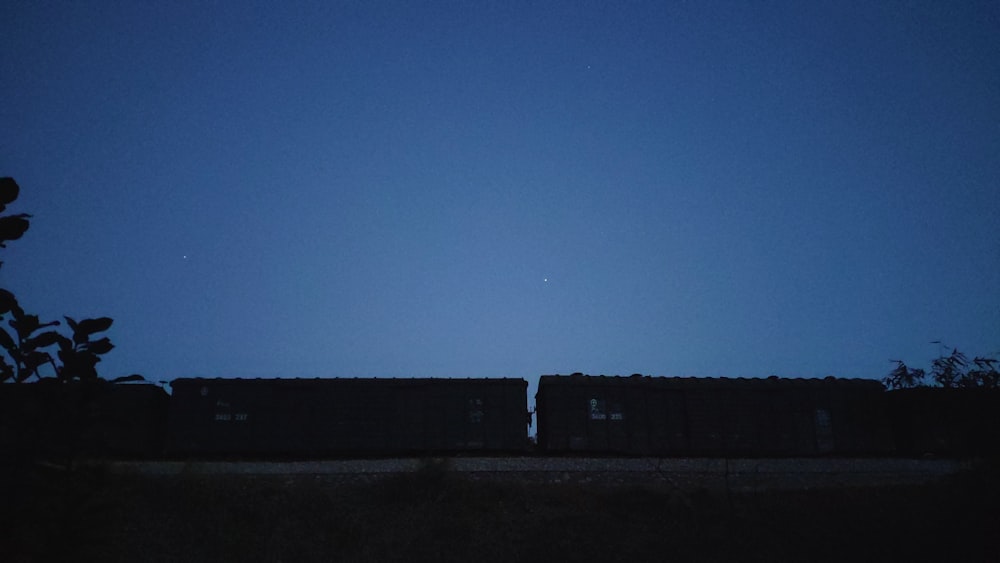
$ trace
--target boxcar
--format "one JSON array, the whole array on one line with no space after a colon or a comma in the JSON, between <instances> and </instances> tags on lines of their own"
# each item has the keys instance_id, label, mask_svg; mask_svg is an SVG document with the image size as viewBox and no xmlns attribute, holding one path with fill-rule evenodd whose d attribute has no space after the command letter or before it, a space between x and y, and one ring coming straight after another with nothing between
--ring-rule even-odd
<instances>
[{"instance_id":1,"label":"boxcar","mask_svg":"<svg viewBox=\"0 0 1000 563\"><path fill-rule=\"evenodd\" d=\"M68 457L153 457L162 454L165 435L165 423L169 397L163 389L151 384L113 384L102 381L87 383L66 383L47 379L38 382L0 385L0 447L5 451L33 457L63 458Z\"/></svg>"},{"instance_id":2,"label":"boxcar","mask_svg":"<svg viewBox=\"0 0 1000 563\"><path fill-rule=\"evenodd\" d=\"M923 387L890 391L886 393L886 400L895 438L898 454L917 457L932 455L957 457L1000 456L1000 389L964 389Z\"/></svg>"},{"instance_id":3,"label":"boxcar","mask_svg":"<svg viewBox=\"0 0 1000 563\"><path fill-rule=\"evenodd\" d=\"M809 456L833 454L883 454L891 449L891 437L882 405L883 386L874 380L812 379L756 379L652 377L636 375L630 377L574 376L541 376L536 397L539 448L552 452L600 452L612 454L674 456Z\"/></svg>"},{"instance_id":4,"label":"boxcar","mask_svg":"<svg viewBox=\"0 0 1000 563\"><path fill-rule=\"evenodd\" d=\"M185 378L174 380L169 423L168 451L171 455L232 456L307 456L384 455L478 451L483 452L520 451L527 446L526 381L519 379L218 379Z\"/></svg>"}]
</instances>

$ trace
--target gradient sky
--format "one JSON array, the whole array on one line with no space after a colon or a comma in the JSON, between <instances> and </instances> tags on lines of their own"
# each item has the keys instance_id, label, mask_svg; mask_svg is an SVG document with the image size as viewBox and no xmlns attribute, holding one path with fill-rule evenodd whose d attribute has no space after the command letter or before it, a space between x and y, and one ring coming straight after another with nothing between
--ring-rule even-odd
<instances>
[{"instance_id":1,"label":"gradient sky","mask_svg":"<svg viewBox=\"0 0 1000 563\"><path fill-rule=\"evenodd\" d=\"M1000 3L994 2L244 2L12 2L0 5L0 174L17 178L23 194L10 211L35 214L30 231L4 251L0 285L15 292L25 308L46 318L112 316L114 349L99 367L106 378L138 372L153 380L193 377L524 377L555 373L882 378L898 357L921 367L938 354L937 339L973 355L1000 355Z\"/></svg>"}]
</instances>

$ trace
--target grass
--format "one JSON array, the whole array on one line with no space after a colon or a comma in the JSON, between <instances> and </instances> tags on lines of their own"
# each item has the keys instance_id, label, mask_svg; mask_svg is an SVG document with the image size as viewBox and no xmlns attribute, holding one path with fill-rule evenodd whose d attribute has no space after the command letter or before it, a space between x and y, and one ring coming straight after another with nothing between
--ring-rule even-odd
<instances>
[{"instance_id":1,"label":"grass","mask_svg":"<svg viewBox=\"0 0 1000 563\"><path fill-rule=\"evenodd\" d=\"M557 561L997 561L994 536L998 528L998 488L988 467L937 485L746 494L672 491L645 487L474 481L448 471L446 464L427 463L420 471L365 481L338 481L332 476L192 476L150 477L111 475L95 470L64 472L34 469L5 474L0 525L4 561L321 561L460 561L464 562Z\"/></svg>"}]
</instances>

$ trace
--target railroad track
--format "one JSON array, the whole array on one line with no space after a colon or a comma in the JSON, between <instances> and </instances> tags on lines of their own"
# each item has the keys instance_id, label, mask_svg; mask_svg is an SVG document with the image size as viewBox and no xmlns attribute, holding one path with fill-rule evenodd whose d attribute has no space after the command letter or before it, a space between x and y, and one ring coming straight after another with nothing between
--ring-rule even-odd
<instances>
[{"instance_id":1,"label":"railroad track","mask_svg":"<svg viewBox=\"0 0 1000 563\"><path fill-rule=\"evenodd\" d=\"M328 477L340 480L365 480L426 470L452 473L473 479L515 479L533 482L556 483L646 484L681 488L734 489L801 489L854 486L877 486L930 483L972 468L971 462L948 459L848 458L643 458L567 457L447 457L443 458L404 458L284 461L96 461L91 463L103 466L113 473L149 476L305 476Z\"/></svg>"}]
</instances>

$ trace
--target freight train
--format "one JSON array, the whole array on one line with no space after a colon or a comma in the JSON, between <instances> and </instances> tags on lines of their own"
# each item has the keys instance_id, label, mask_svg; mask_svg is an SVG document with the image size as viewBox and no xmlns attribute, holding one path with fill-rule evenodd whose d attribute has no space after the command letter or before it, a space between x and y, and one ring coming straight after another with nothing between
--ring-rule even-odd
<instances>
[{"instance_id":1,"label":"freight train","mask_svg":"<svg viewBox=\"0 0 1000 563\"><path fill-rule=\"evenodd\" d=\"M264 459L457 455L587 455L693 457L924 456L970 457L1000 455L1000 390L924 388L886 391L878 381L853 379L618 377L541 375L533 413L527 410L527 382L522 379L229 379L181 378L171 382L172 394L150 384L68 385L50 381L0 385L0 452L17 456L54 455L147 459ZM537 442L528 438L532 421L537 425Z\"/></svg>"}]
</instances>

